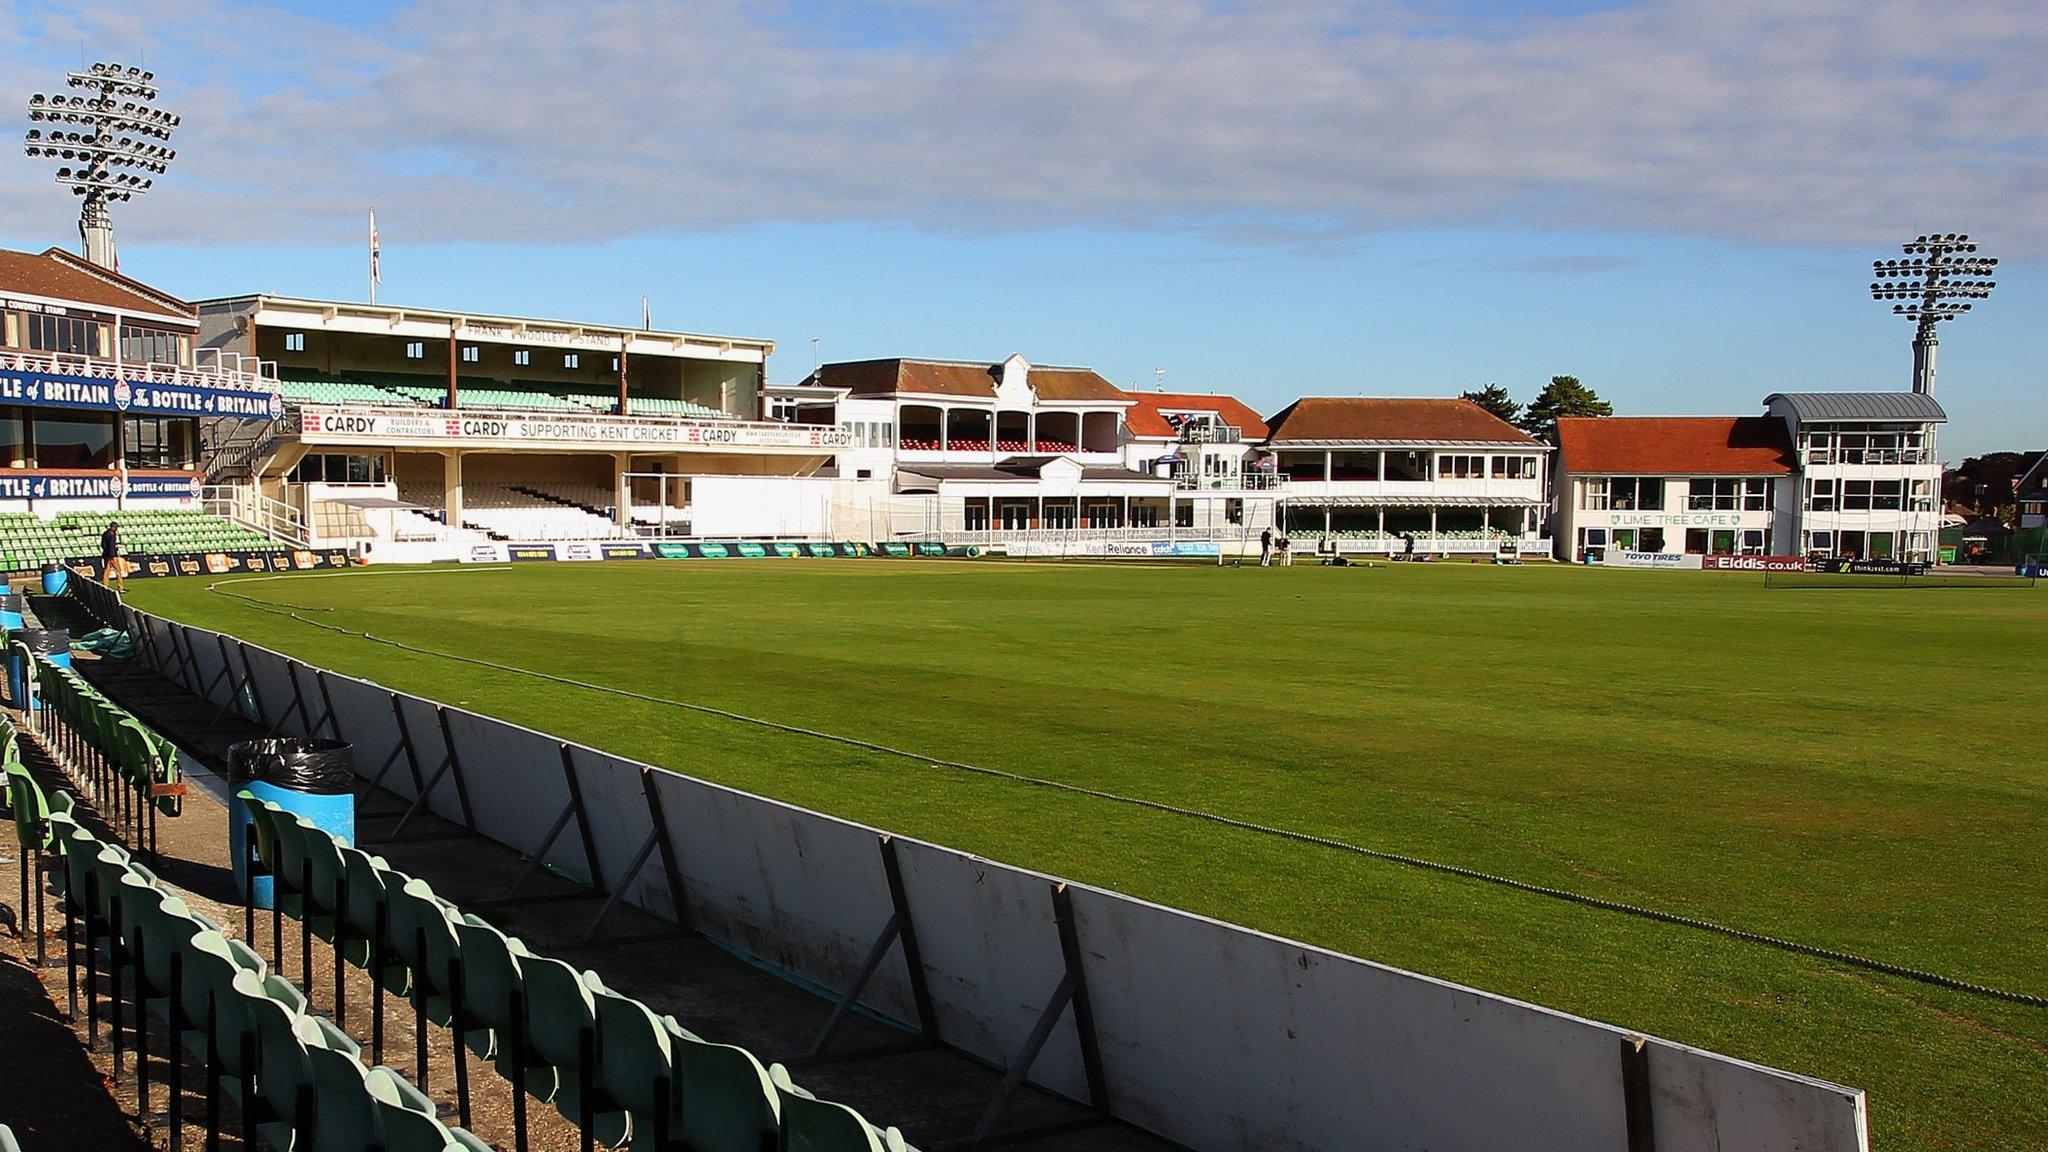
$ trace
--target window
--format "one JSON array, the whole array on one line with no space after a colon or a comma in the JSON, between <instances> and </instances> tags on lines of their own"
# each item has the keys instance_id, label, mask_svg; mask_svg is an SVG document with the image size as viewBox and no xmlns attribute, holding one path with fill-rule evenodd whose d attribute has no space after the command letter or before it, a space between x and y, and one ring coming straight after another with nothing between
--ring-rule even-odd
<instances>
[{"instance_id":1,"label":"window","mask_svg":"<svg viewBox=\"0 0 2048 1152\"><path fill-rule=\"evenodd\" d=\"M27 340L27 347L33 350L62 354L96 356L100 354L99 339L101 324L82 318L41 314L27 314L22 317Z\"/></svg>"},{"instance_id":2,"label":"window","mask_svg":"<svg viewBox=\"0 0 2048 1152\"><path fill-rule=\"evenodd\" d=\"M1767 555L1767 530L1759 529L1747 529L1742 531L1739 546L1742 555Z\"/></svg>"},{"instance_id":3,"label":"window","mask_svg":"<svg viewBox=\"0 0 2048 1152\"><path fill-rule=\"evenodd\" d=\"M1830 512L1836 509L1835 481L1831 479L1809 479L1806 483L1806 491L1805 506L1808 511L1819 512Z\"/></svg>"},{"instance_id":4,"label":"window","mask_svg":"<svg viewBox=\"0 0 2048 1152\"><path fill-rule=\"evenodd\" d=\"M1228 524L1237 525L1244 523L1244 501L1240 499L1230 499L1225 501L1225 517Z\"/></svg>"},{"instance_id":5,"label":"window","mask_svg":"<svg viewBox=\"0 0 2048 1152\"><path fill-rule=\"evenodd\" d=\"M1610 508L1619 509L1661 510L1663 506L1664 482L1663 478L1646 478L1629 477L1609 479Z\"/></svg>"},{"instance_id":6,"label":"window","mask_svg":"<svg viewBox=\"0 0 2048 1152\"><path fill-rule=\"evenodd\" d=\"M405 356L409 359L425 359L424 343L420 341L410 341L405 344Z\"/></svg>"},{"instance_id":7,"label":"window","mask_svg":"<svg viewBox=\"0 0 2048 1152\"><path fill-rule=\"evenodd\" d=\"M580 367L580 354L571 352L563 354L562 365L565 368L574 369Z\"/></svg>"},{"instance_id":8,"label":"window","mask_svg":"<svg viewBox=\"0 0 2048 1152\"><path fill-rule=\"evenodd\" d=\"M968 531L987 531L989 526L989 507L985 504L968 503L963 510L963 528Z\"/></svg>"},{"instance_id":9,"label":"window","mask_svg":"<svg viewBox=\"0 0 2048 1152\"><path fill-rule=\"evenodd\" d=\"M522 366L529 366L531 361L531 351L528 349L516 349L513 354L513 358L515 365Z\"/></svg>"},{"instance_id":10,"label":"window","mask_svg":"<svg viewBox=\"0 0 2048 1152\"><path fill-rule=\"evenodd\" d=\"M101 468L113 464L113 425L109 416L81 413L59 415L56 410L42 410L35 415L33 425L37 466L44 468Z\"/></svg>"},{"instance_id":11,"label":"window","mask_svg":"<svg viewBox=\"0 0 2048 1152\"><path fill-rule=\"evenodd\" d=\"M620 370L620 358L614 355L611 359L611 371L616 372Z\"/></svg>"},{"instance_id":12,"label":"window","mask_svg":"<svg viewBox=\"0 0 2048 1152\"><path fill-rule=\"evenodd\" d=\"M1634 529L1615 529L1613 534L1614 546L1618 549L1624 551L1635 551L1638 547L1638 531Z\"/></svg>"},{"instance_id":13,"label":"window","mask_svg":"<svg viewBox=\"0 0 2048 1152\"><path fill-rule=\"evenodd\" d=\"M196 440L196 421L190 418L157 416L126 417L124 461L131 468L175 469L190 467L193 462L191 447Z\"/></svg>"},{"instance_id":14,"label":"window","mask_svg":"<svg viewBox=\"0 0 2048 1152\"><path fill-rule=\"evenodd\" d=\"M1665 545L1664 529L1660 527L1649 527L1638 530L1638 550L1645 552L1660 553L1664 551Z\"/></svg>"},{"instance_id":15,"label":"window","mask_svg":"<svg viewBox=\"0 0 2048 1152\"><path fill-rule=\"evenodd\" d=\"M387 478L384 456L371 454L332 454L310 454L303 458L290 475L291 481L302 483L383 483Z\"/></svg>"},{"instance_id":16,"label":"window","mask_svg":"<svg viewBox=\"0 0 2048 1152\"><path fill-rule=\"evenodd\" d=\"M1743 510L1748 511L1770 511L1772 503L1772 481L1758 478L1743 480Z\"/></svg>"},{"instance_id":17,"label":"window","mask_svg":"<svg viewBox=\"0 0 2048 1152\"><path fill-rule=\"evenodd\" d=\"M480 346L466 345L460 347L460 358L463 363L476 363L480 361Z\"/></svg>"},{"instance_id":18,"label":"window","mask_svg":"<svg viewBox=\"0 0 2048 1152\"><path fill-rule=\"evenodd\" d=\"M1605 510L1609 508L1610 494L1610 481L1605 478L1595 478L1581 481L1581 491L1579 507L1588 510Z\"/></svg>"},{"instance_id":19,"label":"window","mask_svg":"<svg viewBox=\"0 0 2048 1152\"><path fill-rule=\"evenodd\" d=\"M306 348L306 334L302 332L287 332L284 336L284 347L287 352L304 352Z\"/></svg>"},{"instance_id":20,"label":"window","mask_svg":"<svg viewBox=\"0 0 2048 1152\"><path fill-rule=\"evenodd\" d=\"M1832 553L1834 549L1834 533L1830 531L1813 531L1806 534L1806 546L1805 551L1809 554L1819 553L1823 554Z\"/></svg>"},{"instance_id":21,"label":"window","mask_svg":"<svg viewBox=\"0 0 2048 1152\"><path fill-rule=\"evenodd\" d=\"M124 361L138 363L178 364L183 362L183 336L178 333L140 326L124 325L121 329L121 356Z\"/></svg>"},{"instance_id":22,"label":"window","mask_svg":"<svg viewBox=\"0 0 2048 1152\"><path fill-rule=\"evenodd\" d=\"M1492 475L1498 479L1511 479L1524 480L1535 479L1537 475L1537 458L1532 456L1493 456L1492 461Z\"/></svg>"},{"instance_id":23,"label":"window","mask_svg":"<svg viewBox=\"0 0 2048 1152\"><path fill-rule=\"evenodd\" d=\"M1898 480L1843 480L1841 506L1844 511L1899 511L1902 507L1903 482Z\"/></svg>"},{"instance_id":24,"label":"window","mask_svg":"<svg viewBox=\"0 0 2048 1152\"><path fill-rule=\"evenodd\" d=\"M1485 458L1481 456L1465 455L1448 455L1439 458L1439 476L1443 478L1458 479L1479 479L1485 476Z\"/></svg>"},{"instance_id":25,"label":"window","mask_svg":"<svg viewBox=\"0 0 2048 1152\"><path fill-rule=\"evenodd\" d=\"M1920 479L1912 481L1910 510L1917 512L1933 511L1935 507L1931 480Z\"/></svg>"},{"instance_id":26,"label":"window","mask_svg":"<svg viewBox=\"0 0 2048 1152\"><path fill-rule=\"evenodd\" d=\"M1692 479L1689 483L1687 509L1696 511L1735 510L1740 506L1742 491L1742 482L1734 479Z\"/></svg>"}]
</instances>

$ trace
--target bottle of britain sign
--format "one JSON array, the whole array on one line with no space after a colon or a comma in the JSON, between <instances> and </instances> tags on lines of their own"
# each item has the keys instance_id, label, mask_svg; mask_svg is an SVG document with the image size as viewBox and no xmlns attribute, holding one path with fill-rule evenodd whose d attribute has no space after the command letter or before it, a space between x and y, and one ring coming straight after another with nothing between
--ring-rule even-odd
<instances>
[{"instance_id":1,"label":"bottle of britain sign","mask_svg":"<svg viewBox=\"0 0 2048 1152\"><path fill-rule=\"evenodd\" d=\"M111 379L32 372L0 373L0 402L39 407L57 407L158 415L273 420L282 414L282 397L277 391L219 388L206 385L121 378Z\"/></svg>"}]
</instances>

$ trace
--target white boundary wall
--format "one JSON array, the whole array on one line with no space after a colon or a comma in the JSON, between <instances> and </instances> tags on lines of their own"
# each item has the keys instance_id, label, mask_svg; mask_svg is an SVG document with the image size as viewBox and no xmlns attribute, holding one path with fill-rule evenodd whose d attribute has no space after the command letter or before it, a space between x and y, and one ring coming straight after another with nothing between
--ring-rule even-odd
<instances>
[{"instance_id":1,"label":"white boundary wall","mask_svg":"<svg viewBox=\"0 0 2048 1152\"><path fill-rule=\"evenodd\" d=\"M1112 1114L1201 1152L1355 1149L1391 1152L1623 1152L1629 1148L1622 1050L1634 1035L1612 1026L1104 891L1071 884L1068 890ZM616 884L650 834L658 805L677 853L678 902L657 853L623 897L789 973L828 988L848 988L892 911L877 830L573 744L531 730L316 669L254 645L221 636L124 608L146 660L216 703L232 705L230 680L253 680L238 706L254 720L300 735L332 705L341 737L354 742L357 772L410 799L437 770L451 742L470 779L466 805L455 772L445 774L428 799L431 810L530 856L568 799L564 748L572 759L606 878ZM899 837L895 848L942 1042L1001 1067L1018 1051L1065 972L1053 908L1055 878ZM1647 1048L1649 1122L1657 1152L1868 1152L1866 1102L1860 1091L1650 1037ZM1030 1071L1033 1083L1076 1099L1086 1098L1081 1039L1069 1008ZM861 998L864 1005L900 1021L915 1018L903 950L894 947ZM551 846L549 862L588 878L574 822ZM400 710L420 775L401 748Z\"/></svg>"}]
</instances>

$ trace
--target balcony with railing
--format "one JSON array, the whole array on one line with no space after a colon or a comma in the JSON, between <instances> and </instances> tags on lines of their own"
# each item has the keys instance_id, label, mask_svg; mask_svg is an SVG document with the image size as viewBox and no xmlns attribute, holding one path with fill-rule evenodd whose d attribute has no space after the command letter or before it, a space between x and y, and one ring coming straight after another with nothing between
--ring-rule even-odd
<instances>
[{"instance_id":1,"label":"balcony with railing","mask_svg":"<svg viewBox=\"0 0 2048 1152\"><path fill-rule=\"evenodd\" d=\"M1178 439L1182 444L1228 444L1241 443L1243 439L1242 430L1234 426L1218 423L1190 423L1180 428Z\"/></svg>"},{"instance_id":2,"label":"balcony with railing","mask_svg":"<svg viewBox=\"0 0 2048 1152\"><path fill-rule=\"evenodd\" d=\"M231 352L204 348L192 366L119 360L83 355L20 350L0 350L0 371L31 373L164 386L199 387L268 393L277 391L275 364Z\"/></svg>"},{"instance_id":3,"label":"balcony with railing","mask_svg":"<svg viewBox=\"0 0 2048 1152\"><path fill-rule=\"evenodd\" d=\"M1176 490L1187 491L1271 491L1284 488L1289 484L1291 478L1282 473L1254 470L1217 474L1206 474L1190 470L1175 470L1172 475Z\"/></svg>"}]
</instances>

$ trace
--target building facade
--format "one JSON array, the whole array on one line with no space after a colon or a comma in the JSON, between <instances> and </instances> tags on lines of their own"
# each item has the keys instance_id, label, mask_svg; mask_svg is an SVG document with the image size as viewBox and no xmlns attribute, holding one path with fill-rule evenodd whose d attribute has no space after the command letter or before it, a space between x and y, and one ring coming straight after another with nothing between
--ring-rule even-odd
<instances>
[{"instance_id":1,"label":"building facade","mask_svg":"<svg viewBox=\"0 0 2048 1152\"><path fill-rule=\"evenodd\" d=\"M250 422L267 423L280 409L274 380L257 358L196 348L199 321L193 305L56 248L40 253L0 251L0 466L0 512L100 511L131 506L190 506L199 503L205 468L205 431Z\"/></svg>"},{"instance_id":2,"label":"building facade","mask_svg":"<svg viewBox=\"0 0 2048 1152\"><path fill-rule=\"evenodd\" d=\"M1448 554L1494 552L1507 548L1541 550L1550 447L1466 399L1314 397L1299 400L1269 418L1265 447L1284 483L1279 488L1287 534L1298 539L1331 538L1340 550L1356 552Z\"/></svg>"},{"instance_id":3,"label":"building facade","mask_svg":"<svg viewBox=\"0 0 2048 1152\"><path fill-rule=\"evenodd\" d=\"M1649 557L1716 554L1766 556L1795 548L1798 496L1792 441L1783 422L1772 417L1625 417L1565 418L1558 421L1559 452L1552 540L1558 557L1597 564L1630 553Z\"/></svg>"},{"instance_id":4,"label":"building facade","mask_svg":"<svg viewBox=\"0 0 2048 1152\"><path fill-rule=\"evenodd\" d=\"M1769 557L1831 557L1932 562L1938 537L1941 470L1934 437L1945 416L1931 397L1918 393L1780 393L1767 398L1765 415L1741 417L1619 417L1560 419L1558 479L1554 489L1553 542L1559 558L1590 562L1658 564L1660 558L1730 556Z\"/></svg>"}]
</instances>

